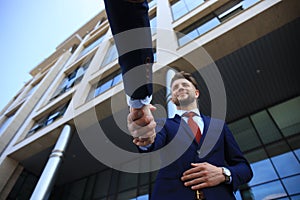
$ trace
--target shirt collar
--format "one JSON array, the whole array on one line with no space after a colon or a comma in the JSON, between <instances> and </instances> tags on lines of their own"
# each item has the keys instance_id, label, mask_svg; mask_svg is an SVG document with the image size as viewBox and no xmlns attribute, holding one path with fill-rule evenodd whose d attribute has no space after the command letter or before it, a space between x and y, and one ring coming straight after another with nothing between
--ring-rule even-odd
<instances>
[{"instance_id":1,"label":"shirt collar","mask_svg":"<svg viewBox=\"0 0 300 200\"><path fill-rule=\"evenodd\" d=\"M196 109L188 110L177 110L177 114L182 117L182 115L188 112L193 112L197 114L199 116L200 116L200 112L198 108L194 108Z\"/></svg>"}]
</instances>

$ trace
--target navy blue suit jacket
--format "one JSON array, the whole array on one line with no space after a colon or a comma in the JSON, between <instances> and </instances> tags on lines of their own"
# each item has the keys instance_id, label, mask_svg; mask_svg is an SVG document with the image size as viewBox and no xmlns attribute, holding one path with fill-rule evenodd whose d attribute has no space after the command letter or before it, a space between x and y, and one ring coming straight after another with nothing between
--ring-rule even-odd
<instances>
[{"instance_id":1,"label":"navy blue suit jacket","mask_svg":"<svg viewBox=\"0 0 300 200\"><path fill-rule=\"evenodd\" d=\"M153 57L152 40L149 17L148 14L149 7L148 6L147 0L104 0L107 15L119 55L119 61L122 71L124 87L126 94L130 96L133 99L144 99L148 96L152 95L152 71Z\"/></svg>"},{"instance_id":2,"label":"navy blue suit jacket","mask_svg":"<svg viewBox=\"0 0 300 200\"><path fill-rule=\"evenodd\" d=\"M185 171L191 168L191 163L196 163L207 162L218 167L225 166L232 172L232 184L227 184L223 183L216 186L202 189L207 200L214 200L223 199L228 200L235 199L233 192L237 190L239 186L250 181L253 175L249 164L242 154L242 153L231 132L223 120L212 120L210 117L202 116L204 123L204 129L200 143L199 145L194 139L193 133L187 124L180 116L176 115L174 118L157 121L157 135L153 144L150 149L150 151L161 150L168 146L168 150L160 152L162 163L165 167L159 170L156 180L155 187L151 199L156 200L191 200L195 199L195 192L188 187L186 187L180 179ZM216 141L211 142L212 146L206 154L201 158L198 153L201 147L205 138L208 137L208 134L216 135ZM176 160L170 164L162 162L168 162L173 155L178 156ZM217 125L221 125L221 133L217 133ZM211 131L208 132L208 126Z\"/></svg>"}]
</instances>

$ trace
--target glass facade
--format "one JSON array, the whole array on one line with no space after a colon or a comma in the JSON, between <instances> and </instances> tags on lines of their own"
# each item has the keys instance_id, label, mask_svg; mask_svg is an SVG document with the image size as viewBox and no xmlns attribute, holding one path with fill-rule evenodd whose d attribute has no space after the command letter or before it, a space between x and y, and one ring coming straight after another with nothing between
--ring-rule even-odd
<instances>
[{"instance_id":1,"label":"glass facade","mask_svg":"<svg viewBox=\"0 0 300 200\"><path fill-rule=\"evenodd\" d=\"M152 185L154 184L154 179L151 177L156 177L156 172L148 173L140 173L142 174L121 172L111 169L106 170L102 171L95 174L76 181L72 183L56 187L52 193L50 199L62 199L66 200L83 199L91 199L104 200L108 199L131 200L148 200L152 189Z\"/></svg>"},{"instance_id":2,"label":"glass facade","mask_svg":"<svg viewBox=\"0 0 300 200\"><path fill-rule=\"evenodd\" d=\"M250 196L254 199L297 199L297 196L300 195L300 187L298 187L300 182L300 162L299 158L300 144L299 139L300 129L299 125L300 119L299 113L295 111L300 109L300 97L296 97L296 98L264 110L230 124L228 124L241 148L251 165L254 175L253 179L245 186L243 186L238 194L240 200L244 196Z\"/></svg>"},{"instance_id":3,"label":"glass facade","mask_svg":"<svg viewBox=\"0 0 300 200\"><path fill-rule=\"evenodd\" d=\"M179 46L181 46L191 41L201 35L207 32L217 26L230 17L246 9L254 4L260 0L247 0L241 1L237 0L239 1L231 1L204 17L193 23L179 32L177 35ZM183 15L181 10L173 9L173 5L172 7L173 15L174 17L174 13L178 13L181 17ZM188 11L187 10L184 14L188 13ZM180 0L176 3L181 2Z\"/></svg>"}]
</instances>

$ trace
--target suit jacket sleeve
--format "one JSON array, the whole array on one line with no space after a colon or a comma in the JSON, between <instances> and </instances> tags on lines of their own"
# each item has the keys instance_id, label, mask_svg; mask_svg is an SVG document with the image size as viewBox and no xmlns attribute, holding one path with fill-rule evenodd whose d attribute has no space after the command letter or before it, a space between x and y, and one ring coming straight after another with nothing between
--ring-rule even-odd
<instances>
[{"instance_id":1,"label":"suit jacket sleeve","mask_svg":"<svg viewBox=\"0 0 300 200\"><path fill-rule=\"evenodd\" d=\"M147 0L104 0L106 10L111 29L114 37L119 56L119 63L122 69L123 81L126 94L133 99L144 99L152 95L152 69L153 57L152 42L149 18L148 13L148 5Z\"/></svg>"},{"instance_id":2,"label":"suit jacket sleeve","mask_svg":"<svg viewBox=\"0 0 300 200\"><path fill-rule=\"evenodd\" d=\"M236 191L240 185L244 184L250 181L253 176L253 173L250 166L248 162L243 155L238 145L233 136L233 135L225 123L224 127L225 135L225 158L228 165L229 166L225 166L231 171L232 177L232 182L233 190Z\"/></svg>"}]
</instances>

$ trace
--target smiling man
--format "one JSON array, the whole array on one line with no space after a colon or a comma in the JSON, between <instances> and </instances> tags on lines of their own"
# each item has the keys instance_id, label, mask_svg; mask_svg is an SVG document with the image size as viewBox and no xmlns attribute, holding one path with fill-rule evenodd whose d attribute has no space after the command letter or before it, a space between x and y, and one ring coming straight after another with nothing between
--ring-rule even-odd
<instances>
[{"instance_id":1,"label":"smiling man","mask_svg":"<svg viewBox=\"0 0 300 200\"><path fill-rule=\"evenodd\" d=\"M198 105L198 99L200 92L197 88L197 84L194 78L189 73L181 72L175 75L171 82L172 100L177 108L177 114L172 118L157 121L157 133L153 136L152 126L139 127L129 114L128 119L128 126L130 131L134 138L152 136L150 144L145 144L136 139L132 141L139 147L142 152L146 152L158 150L168 146L175 137L179 137L181 141L177 142L173 149L161 156L162 162L168 157L184 146L189 141L187 149L175 161L163 168L158 173L154 190L151 199L158 200L162 199L165 200L183 200L204 199L209 200L224 199L228 200L235 199L234 193L240 185L244 184L251 180L253 174L249 164L242 153L232 134L226 124L222 121L223 127L220 133L208 131L208 126L214 126L211 118L201 114ZM210 134L220 135L209 153L204 157L200 159L198 153L208 132ZM221 122L221 120L216 121Z\"/></svg>"}]
</instances>

